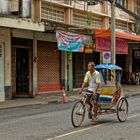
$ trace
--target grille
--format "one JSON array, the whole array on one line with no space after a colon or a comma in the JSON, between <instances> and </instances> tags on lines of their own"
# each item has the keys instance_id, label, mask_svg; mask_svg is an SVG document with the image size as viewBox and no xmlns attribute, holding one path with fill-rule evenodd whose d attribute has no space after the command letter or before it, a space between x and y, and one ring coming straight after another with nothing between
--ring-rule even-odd
<instances>
[{"instance_id":1,"label":"grille","mask_svg":"<svg viewBox=\"0 0 140 140\"><path fill-rule=\"evenodd\" d=\"M47 7L45 3L43 3L41 9L41 18L47 20L56 21L57 22L64 23L64 11L59 9L60 8L57 9L53 9L55 8L50 5L50 9L48 6Z\"/></svg>"},{"instance_id":2,"label":"grille","mask_svg":"<svg viewBox=\"0 0 140 140\"><path fill-rule=\"evenodd\" d=\"M92 18L92 24L91 25L87 25L87 17L86 16L82 16L74 14L73 17L73 24L79 26L86 26L90 27L94 28L92 27L98 28L102 28L103 27L103 23L101 18L100 17L96 17Z\"/></svg>"},{"instance_id":3,"label":"grille","mask_svg":"<svg viewBox=\"0 0 140 140\"><path fill-rule=\"evenodd\" d=\"M42 92L46 91L59 90L61 89L60 78L60 52L58 51L55 43L52 43L38 42L38 58L39 56L38 65L38 91Z\"/></svg>"}]
</instances>

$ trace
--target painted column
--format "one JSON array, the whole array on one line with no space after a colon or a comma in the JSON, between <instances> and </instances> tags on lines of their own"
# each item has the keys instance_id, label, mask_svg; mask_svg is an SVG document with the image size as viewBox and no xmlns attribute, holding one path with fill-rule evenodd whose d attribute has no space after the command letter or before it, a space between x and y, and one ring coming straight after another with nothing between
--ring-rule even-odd
<instances>
[{"instance_id":1,"label":"painted column","mask_svg":"<svg viewBox=\"0 0 140 140\"><path fill-rule=\"evenodd\" d=\"M103 4L102 8L103 6L103 13L109 15L109 11L108 8L109 10L109 5L107 1L104 1ZM103 29L109 29L109 17L104 17L103 20ZM100 63L103 63L103 52L100 52Z\"/></svg>"},{"instance_id":2,"label":"painted column","mask_svg":"<svg viewBox=\"0 0 140 140\"><path fill-rule=\"evenodd\" d=\"M5 97L4 86L4 43L0 43L0 101L5 101Z\"/></svg>"},{"instance_id":3,"label":"painted column","mask_svg":"<svg viewBox=\"0 0 140 140\"><path fill-rule=\"evenodd\" d=\"M128 51L129 51L129 72L132 72L132 47L130 47Z\"/></svg>"},{"instance_id":4,"label":"painted column","mask_svg":"<svg viewBox=\"0 0 140 140\"><path fill-rule=\"evenodd\" d=\"M38 59L37 54L37 45L36 32L34 32L33 41L33 95L34 97L37 93L37 63Z\"/></svg>"},{"instance_id":5,"label":"painted column","mask_svg":"<svg viewBox=\"0 0 140 140\"><path fill-rule=\"evenodd\" d=\"M69 90L73 90L73 74L72 59L72 53L66 52L65 52L65 89ZM72 25L73 21L72 22L73 16L73 9L69 7L67 7L65 11L65 24L67 24ZM64 0L64 3L70 5L72 5L72 0Z\"/></svg>"},{"instance_id":6,"label":"painted column","mask_svg":"<svg viewBox=\"0 0 140 140\"><path fill-rule=\"evenodd\" d=\"M61 62L61 84L63 88L64 86L65 90L68 90L67 85L67 52L61 52L61 59L62 57Z\"/></svg>"},{"instance_id":7,"label":"painted column","mask_svg":"<svg viewBox=\"0 0 140 140\"><path fill-rule=\"evenodd\" d=\"M73 90L73 72L72 59L72 53L68 52L68 89L69 91Z\"/></svg>"},{"instance_id":8,"label":"painted column","mask_svg":"<svg viewBox=\"0 0 140 140\"><path fill-rule=\"evenodd\" d=\"M11 81L11 39L10 28L0 28L0 42L3 43L4 43L4 57L5 55L4 62L4 81L5 97L7 99L11 99L12 97Z\"/></svg>"}]
</instances>

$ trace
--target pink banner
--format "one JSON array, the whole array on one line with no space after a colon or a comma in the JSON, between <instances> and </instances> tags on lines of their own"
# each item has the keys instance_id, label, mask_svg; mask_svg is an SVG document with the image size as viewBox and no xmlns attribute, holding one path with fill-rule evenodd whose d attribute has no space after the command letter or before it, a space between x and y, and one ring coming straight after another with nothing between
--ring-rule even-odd
<instances>
[{"instance_id":1,"label":"pink banner","mask_svg":"<svg viewBox=\"0 0 140 140\"><path fill-rule=\"evenodd\" d=\"M97 37L95 43L96 41L96 51L99 52L111 51L111 42L110 38L103 38ZM120 39L116 39L116 54L128 54L128 41Z\"/></svg>"}]
</instances>

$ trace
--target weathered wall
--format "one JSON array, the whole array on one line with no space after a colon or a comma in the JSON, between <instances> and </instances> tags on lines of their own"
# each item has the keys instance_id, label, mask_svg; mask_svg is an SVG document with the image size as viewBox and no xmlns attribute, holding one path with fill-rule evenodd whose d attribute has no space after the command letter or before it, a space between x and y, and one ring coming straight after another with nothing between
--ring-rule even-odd
<instances>
[{"instance_id":1,"label":"weathered wall","mask_svg":"<svg viewBox=\"0 0 140 140\"><path fill-rule=\"evenodd\" d=\"M3 43L4 43L5 59L4 57L5 65L5 69L4 67L5 71L4 73L5 89L5 94L6 98L11 98L11 40L10 29L8 28L1 28L0 26L0 42Z\"/></svg>"}]
</instances>

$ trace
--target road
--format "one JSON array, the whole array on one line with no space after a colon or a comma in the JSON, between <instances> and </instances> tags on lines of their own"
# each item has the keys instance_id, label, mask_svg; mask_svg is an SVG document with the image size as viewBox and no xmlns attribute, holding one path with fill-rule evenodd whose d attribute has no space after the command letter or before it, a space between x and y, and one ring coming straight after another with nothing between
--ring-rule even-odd
<instances>
[{"instance_id":1,"label":"road","mask_svg":"<svg viewBox=\"0 0 140 140\"><path fill-rule=\"evenodd\" d=\"M100 116L100 117L97 123L92 122L86 118L84 122L80 128L74 128L71 123L70 117L71 113L71 109L74 103L73 102L65 104L58 104L38 105L34 105L15 108L6 109L0 110L0 140L56 140L92 140L133 140L139 140L140 138L140 102L140 96L136 96L128 98L129 106L129 115L127 121L123 123L118 122L116 115L117 114Z\"/></svg>"}]
</instances>

